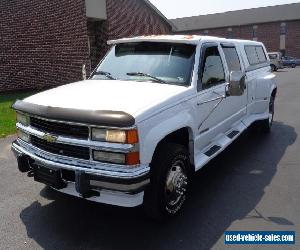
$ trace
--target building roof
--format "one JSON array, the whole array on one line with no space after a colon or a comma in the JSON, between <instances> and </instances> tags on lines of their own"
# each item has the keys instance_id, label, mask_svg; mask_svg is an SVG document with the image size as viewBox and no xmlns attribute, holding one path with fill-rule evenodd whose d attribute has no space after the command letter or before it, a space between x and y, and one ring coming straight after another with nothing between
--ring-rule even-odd
<instances>
[{"instance_id":1,"label":"building roof","mask_svg":"<svg viewBox=\"0 0 300 250\"><path fill-rule=\"evenodd\" d=\"M249 9L213 14L196 16L174 19L171 20L176 27L175 31L183 31L202 30L214 28L218 28L236 26L254 24L273 22L280 21L287 21L296 20L300 19L300 3L295 3L291 4L273 6Z\"/></svg>"},{"instance_id":2,"label":"building roof","mask_svg":"<svg viewBox=\"0 0 300 250\"><path fill-rule=\"evenodd\" d=\"M149 0L142 0L151 8L166 22L170 25L173 30L176 30L176 26L160 12Z\"/></svg>"}]
</instances>

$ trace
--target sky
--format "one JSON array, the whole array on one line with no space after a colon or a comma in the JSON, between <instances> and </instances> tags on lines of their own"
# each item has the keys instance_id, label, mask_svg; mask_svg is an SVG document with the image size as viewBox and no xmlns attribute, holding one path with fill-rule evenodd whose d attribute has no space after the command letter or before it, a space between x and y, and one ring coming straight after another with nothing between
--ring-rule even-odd
<instances>
[{"instance_id":1,"label":"sky","mask_svg":"<svg viewBox=\"0 0 300 250\"><path fill-rule=\"evenodd\" d=\"M300 0L246 0L248 1L242 0L150 0L168 19L184 17L201 15L217 13L236 10L253 8L270 6L300 2Z\"/></svg>"}]
</instances>

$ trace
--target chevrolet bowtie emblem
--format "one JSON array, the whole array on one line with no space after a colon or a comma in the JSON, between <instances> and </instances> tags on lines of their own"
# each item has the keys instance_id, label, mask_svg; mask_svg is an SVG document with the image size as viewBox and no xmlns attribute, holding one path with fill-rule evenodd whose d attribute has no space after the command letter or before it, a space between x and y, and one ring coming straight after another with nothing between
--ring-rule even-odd
<instances>
[{"instance_id":1,"label":"chevrolet bowtie emblem","mask_svg":"<svg viewBox=\"0 0 300 250\"><path fill-rule=\"evenodd\" d=\"M50 143L56 142L58 138L59 137L49 134L45 134L43 137L43 139Z\"/></svg>"}]
</instances>

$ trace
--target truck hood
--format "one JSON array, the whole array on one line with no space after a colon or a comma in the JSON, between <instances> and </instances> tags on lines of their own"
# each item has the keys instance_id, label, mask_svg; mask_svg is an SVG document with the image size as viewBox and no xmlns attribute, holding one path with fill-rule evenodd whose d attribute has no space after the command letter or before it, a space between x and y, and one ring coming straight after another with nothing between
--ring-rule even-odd
<instances>
[{"instance_id":1,"label":"truck hood","mask_svg":"<svg viewBox=\"0 0 300 250\"><path fill-rule=\"evenodd\" d=\"M69 108L83 110L93 110L120 111L126 112L136 118L139 115L154 106L165 101L174 96L186 90L186 87L148 82L144 82L100 80L85 80L87 81L78 82L62 86L37 94L25 99L24 101L34 104L45 106L63 108Z\"/></svg>"}]
</instances>

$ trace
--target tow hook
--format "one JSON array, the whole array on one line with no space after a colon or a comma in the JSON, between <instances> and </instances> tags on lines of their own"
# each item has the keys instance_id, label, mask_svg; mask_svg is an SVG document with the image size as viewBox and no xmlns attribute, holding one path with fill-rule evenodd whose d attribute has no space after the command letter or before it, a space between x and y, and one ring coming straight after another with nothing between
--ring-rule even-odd
<instances>
[{"instance_id":1,"label":"tow hook","mask_svg":"<svg viewBox=\"0 0 300 250\"><path fill-rule=\"evenodd\" d=\"M87 177L86 173L83 171L76 171L75 174L75 186L76 190L82 197L82 198L86 199L94 197L99 197L101 193L93 190L92 191L90 185L90 181Z\"/></svg>"},{"instance_id":2,"label":"tow hook","mask_svg":"<svg viewBox=\"0 0 300 250\"><path fill-rule=\"evenodd\" d=\"M30 171L31 169L30 164L29 160L30 161L29 157L23 156L19 156L18 158L17 156L18 167L19 171L23 173L26 173Z\"/></svg>"}]
</instances>

